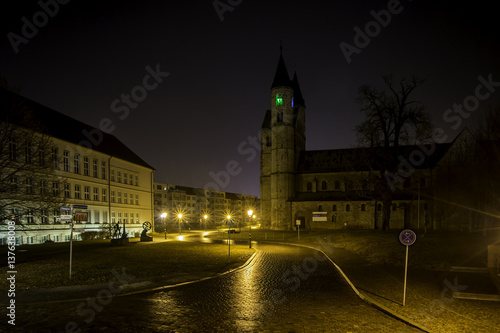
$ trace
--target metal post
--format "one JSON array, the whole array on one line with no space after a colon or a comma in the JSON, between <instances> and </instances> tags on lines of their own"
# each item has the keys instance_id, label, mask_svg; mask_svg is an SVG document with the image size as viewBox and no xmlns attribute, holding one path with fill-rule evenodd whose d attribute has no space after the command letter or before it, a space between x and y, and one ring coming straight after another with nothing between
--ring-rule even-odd
<instances>
[{"instance_id":1,"label":"metal post","mask_svg":"<svg viewBox=\"0 0 500 333\"><path fill-rule=\"evenodd\" d=\"M72 272L72 247L73 233L73 229L74 219L73 219L70 224L70 230L71 228L70 235L70 256L69 273L69 280L71 280Z\"/></svg>"},{"instance_id":2,"label":"metal post","mask_svg":"<svg viewBox=\"0 0 500 333\"><path fill-rule=\"evenodd\" d=\"M229 248L228 253L228 263L230 263L230 229L231 231L230 226L230 222L227 224L229 224L228 233L228 250Z\"/></svg>"},{"instance_id":3,"label":"metal post","mask_svg":"<svg viewBox=\"0 0 500 333\"><path fill-rule=\"evenodd\" d=\"M404 291L403 302L403 306L405 306L406 294L407 275L408 255L408 246L409 248L408 244L406 247L406 251L405 268L404 285Z\"/></svg>"}]
</instances>

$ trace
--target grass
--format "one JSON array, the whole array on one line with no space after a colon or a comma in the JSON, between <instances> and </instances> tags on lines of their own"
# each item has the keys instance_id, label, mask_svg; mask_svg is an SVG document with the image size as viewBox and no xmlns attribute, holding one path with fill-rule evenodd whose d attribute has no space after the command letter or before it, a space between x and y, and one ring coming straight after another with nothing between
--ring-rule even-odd
<instances>
[{"instance_id":1,"label":"grass","mask_svg":"<svg viewBox=\"0 0 500 333\"><path fill-rule=\"evenodd\" d=\"M124 268L128 275L134 276L136 281L145 280L164 280L181 275L210 275L225 271L242 265L255 251L243 245L231 245L231 262L228 264L228 246L221 244L200 243L176 241L145 243L138 242L138 239L131 239L130 244L123 246L111 246L109 240L97 240L73 242L72 278L69 282L69 243L54 243L20 246L16 247L16 289L24 289L45 288L74 285L83 285L105 283L111 278L114 269L121 273ZM5 278L0 283L1 288L7 289L7 282ZM6 274L8 267L1 267L0 271ZM7 248L2 246L2 250L5 259Z\"/></svg>"},{"instance_id":2,"label":"grass","mask_svg":"<svg viewBox=\"0 0 500 333\"><path fill-rule=\"evenodd\" d=\"M164 280L181 275L214 274L240 266L255 252L246 245L231 245L231 263L228 264L228 245L173 241L165 242L141 243L136 239L132 239L127 246L111 246L109 240L98 240L73 242L72 281L68 280L69 270L69 243L54 243L16 247L16 289L50 288L49 287L106 283L112 276L113 268L121 272L123 268L138 281L142 280ZM299 241L296 231L274 231L254 229L252 233L252 240L294 243L313 245L328 244L359 254L369 261L379 264L398 266L404 266L405 248L399 241L399 231L357 230L331 230L301 231ZM417 268L445 270L452 266L486 266L487 245L500 241L500 233L487 233L430 232L425 235L418 231L416 243L409 247L410 266ZM248 230L242 230L241 233L232 234L230 239L241 240L248 240ZM212 238L226 238L228 233L218 232ZM0 283L1 287L7 289L7 282L4 278ZM6 258L7 247L2 247L3 256ZM7 267L0 267L0 272L7 273ZM3 260L4 266L8 260Z\"/></svg>"},{"instance_id":3,"label":"grass","mask_svg":"<svg viewBox=\"0 0 500 333\"><path fill-rule=\"evenodd\" d=\"M330 243L334 246L348 250L362 256L370 262L398 266L403 266L405 257L405 246L400 243L399 238L400 230L383 231L379 230L324 230L300 231L300 241L296 231L285 231L253 230L252 235L252 240L265 240L277 242L286 242L319 245L320 241ZM445 270L452 266L479 266L486 267L487 259L487 245L500 242L500 232L498 231L485 233L479 232L468 233L464 232L457 232L433 231L426 234L422 232L417 232L417 238L415 243L409 247L409 265L416 268ZM243 230L240 234L233 236L237 239L248 239L248 230Z\"/></svg>"}]
</instances>

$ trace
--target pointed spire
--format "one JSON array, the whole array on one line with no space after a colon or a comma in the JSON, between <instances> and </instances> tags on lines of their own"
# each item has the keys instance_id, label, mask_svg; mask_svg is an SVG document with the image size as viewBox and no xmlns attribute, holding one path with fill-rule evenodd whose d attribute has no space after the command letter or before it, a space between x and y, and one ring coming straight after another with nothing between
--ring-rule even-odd
<instances>
[{"instance_id":1,"label":"pointed spire","mask_svg":"<svg viewBox=\"0 0 500 333\"><path fill-rule=\"evenodd\" d=\"M305 102L302 95L296 71L294 72L293 81L293 85L292 85L294 92L294 105L296 106L300 105L305 106Z\"/></svg>"},{"instance_id":2,"label":"pointed spire","mask_svg":"<svg viewBox=\"0 0 500 333\"><path fill-rule=\"evenodd\" d=\"M273 82L271 88L277 87L280 86L285 86L290 87L292 86L292 82L290 80L282 54L282 44L280 40L280 56L277 68Z\"/></svg>"}]
</instances>

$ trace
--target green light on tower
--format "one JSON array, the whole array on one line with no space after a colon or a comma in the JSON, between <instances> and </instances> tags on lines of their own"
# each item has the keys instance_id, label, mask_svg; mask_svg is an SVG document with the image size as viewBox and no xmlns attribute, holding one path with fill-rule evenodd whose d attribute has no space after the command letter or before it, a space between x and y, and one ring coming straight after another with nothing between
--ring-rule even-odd
<instances>
[{"instance_id":1,"label":"green light on tower","mask_svg":"<svg viewBox=\"0 0 500 333\"><path fill-rule=\"evenodd\" d=\"M281 94L277 94L276 97L276 103L277 107L279 105L283 105L283 98Z\"/></svg>"}]
</instances>

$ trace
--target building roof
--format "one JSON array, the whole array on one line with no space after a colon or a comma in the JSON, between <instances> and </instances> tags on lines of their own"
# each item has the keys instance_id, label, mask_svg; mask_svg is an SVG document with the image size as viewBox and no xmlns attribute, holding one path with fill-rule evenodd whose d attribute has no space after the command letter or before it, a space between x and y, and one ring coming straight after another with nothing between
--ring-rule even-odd
<instances>
[{"instance_id":1,"label":"building roof","mask_svg":"<svg viewBox=\"0 0 500 333\"><path fill-rule=\"evenodd\" d=\"M7 121L16 125L24 127L30 127L35 130L40 131L55 138L74 144L89 147L97 151L153 170L155 169L147 163L114 136L54 110L17 94L0 87L0 106L2 110L1 121ZM27 123L26 119L31 119ZM83 144L86 140L87 144Z\"/></svg>"},{"instance_id":2,"label":"building roof","mask_svg":"<svg viewBox=\"0 0 500 333\"><path fill-rule=\"evenodd\" d=\"M294 97L293 95L294 101L294 107L300 105L305 106L305 102L301 92L300 86L298 80L297 74L298 73L294 72L293 80L293 87L294 93L293 91Z\"/></svg>"},{"instance_id":3,"label":"building roof","mask_svg":"<svg viewBox=\"0 0 500 333\"><path fill-rule=\"evenodd\" d=\"M310 151L301 151L298 164L298 173L335 172L364 171L379 170L374 157L379 155L378 151L382 152L382 148L349 148L345 149L322 150ZM433 168L449 149L452 143L445 143L443 144L428 144L421 147L417 145L402 146L398 148L400 156L406 160L411 161L415 160L418 156L423 156L420 152L427 151L431 152L428 157L424 152L425 159L422 162L414 163L414 169Z\"/></svg>"},{"instance_id":4,"label":"building roof","mask_svg":"<svg viewBox=\"0 0 500 333\"><path fill-rule=\"evenodd\" d=\"M278 64L273 82L271 88L282 86L288 87L292 87L294 85L293 84L289 77L284 60L280 51L280 56Z\"/></svg>"}]
</instances>

